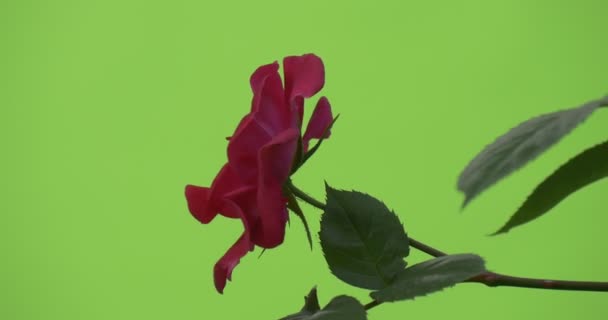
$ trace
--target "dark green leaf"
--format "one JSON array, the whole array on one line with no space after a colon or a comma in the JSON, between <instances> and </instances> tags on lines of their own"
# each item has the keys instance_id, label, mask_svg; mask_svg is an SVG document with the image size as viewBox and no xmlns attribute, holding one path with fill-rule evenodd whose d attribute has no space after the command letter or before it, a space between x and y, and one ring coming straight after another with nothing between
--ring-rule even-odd
<instances>
[{"instance_id":1,"label":"dark green leaf","mask_svg":"<svg viewBox=\"0 0 608 320\"><path fill-rule=\"evenodd\" d=\"M523 204L503 227L494 234L507 232L512 228L529 222L539 217L554 207L571 194L584 187L608 176L608 141L586 150L570 160L562 166L540 184L536 188Z\"/></svg>"},{"instance_id":2,"label":"dark green leaf","mask_svg":"<svg viewBox=\"0 0 608 320\"><path fill-rule=\"evenodd\" d=\"M284 194L287 196L288 202L288 208L293 212L300 218L303 223L311 250L313 249L312 239L309 227L306 218L303 213L302 209L301 209L297 200L294 195L289 189L290 188L285 188Z\"/></svg>"},{"instance_id":3,"label":"dark green leaf","mask_svg":"<svg viewBox=\"0 0 608 320\"><path fill-rule=\"evenodd\" d=\"M317 290L315 286L305 298L305 304L302 310L303 311L305 310L311 312L315 312L321 309L320 308L320 307L317 294Z\"/></svg>"},{"instance_id":4,"label":"dark green leaf","mask_svg":"<svg viewBox=\"0 0 608 320\"><path fill-rule=\"evenodd\" d=\"M571 131L599 107L608 105L608 96L602 99L589 102L577 108L569 109L543 115L536 117L522 123L497 139L474 158L463 171L458 180L458 189L465 193L465 199L463 203L463 207L483 191L514 171L522 167L548 149Z\"/></svg>"},{"instance_id":5,"label":"dark green leaf","mask_svg":"<svg viewBox=\"0 0 608 320\"><path fill-rule=\"evenodd\" d=\"M307 311L305 306L301 312L279 319L282 320L367 320L365 308L355 299L349 296L341 295L343 296L338 296L331 300L330 303L321 310L314 310ZM316 301L316 290L314 296Z\"/></svg>"},{"instance_id":6,"label":"dark green leaf","mask_svg":"<svg viewBox=\"0 0 608 320\"><path fill-rule=\"evenodd\" d=\"M282 318L279 320L296 320L307 319L307 317L311 316L321 309L318 300L316 287L314 287L305 298L305 303L303 307L300 312Z\"/></svg>"},{"instance_id":7,"label":"dark green leaf","mask_svg":"<svg viewBox=\"0 0 608 320\"><path fill-rule=\"evenodd\" d=\"M354 286L369 289L380 289L386 287L405 266L404 258L409 254L409 244L407 236L397 216L378 200L368 195L362 193L336 190L326 185L327 201L321 222L320 238L322 248L330 269L338 278Z\"/></svg>"},{"instance_id":8,"label":"dark green leaf","mask_svg":"<svg viewBox=\"0 0 608 320\"><path fill-rule=\"evenodd\" d=\"M412 299L419 296L423 296L443 289L464 281L485 272L484 262L481 257L471 254L457 254L444 256L432 259L408 268L399 273L393 284L388 287L370 294L373 299L383 302L387 302Z\"/></svg>"},{"instance_id":9,"label":"dark green leaf","mask_svg":"<svg viewBox=\"0 0 608 320\"><path fill-rule=\"evenodd\" d=\"M307 320L366 320L367 318L365 310L361 303L354 298L349 296L342 295L334 298L330 302L325 308Z\"/></svg>"}]
</instances>

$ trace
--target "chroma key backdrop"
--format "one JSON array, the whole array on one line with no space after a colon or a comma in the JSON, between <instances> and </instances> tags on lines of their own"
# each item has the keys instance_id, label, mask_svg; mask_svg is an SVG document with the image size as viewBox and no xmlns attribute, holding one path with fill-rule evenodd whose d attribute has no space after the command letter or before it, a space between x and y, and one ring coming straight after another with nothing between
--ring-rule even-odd
<instances>
[{"instance_id":1,"label":"chroma key backdrop","mask_svg":"<svg viewBox=\"0 0 608 320\"><path fill-rule=\"evenodd\" d=\"M347 2L334 1L5 1L0 4L0 115L1 163L0 240L0 319L22 320L121 319L444 319L607 319L608 259L605 255L608 195L607 168L608 78L607 3L600 1L463 1L455 2L373 1ZM548 113L509 132L516 125Z\"/></svg>"}]
</instances>

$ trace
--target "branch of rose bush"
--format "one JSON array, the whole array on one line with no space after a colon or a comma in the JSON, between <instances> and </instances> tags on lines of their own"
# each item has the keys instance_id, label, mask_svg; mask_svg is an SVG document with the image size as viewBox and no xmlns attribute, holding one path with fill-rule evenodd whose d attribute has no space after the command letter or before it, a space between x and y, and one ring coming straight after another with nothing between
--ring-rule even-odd
<instances>
[{"instance_id":1,"label":"branch of rose bush","mask_svg":"<svg viewBox=\"0 0 608 320\"><path fill-rule=\"evenodd\" d=\"M480 283L490 287L506 286L526 288L579 291L585 291L608 292L608 282L576 281L556 280L516 277L488 271L482 274L465 281L465 282ZM296 197L313 206L324 211L325 204L307 194L296 186L289 180L287 186ZM445 256L447 254L426 244L409 237L409 246L435 257ZM364 306L366 311L382 303L377 301L373 301Z\"/></svg>"},{"instance_id":2,"label":"branch of rose bush","mask_svg":"<svg viewBox=\"0 0 608 320\"><path fill-rule=\"evenodd\" d=\"M575 291L585 291L608 292L608 282L577 281L555 280L528 278L510 276L488 271L480 275L467 280L466 282L475 282L484 284L490 287L506 286L526 288Z\"/></svg>"}]
</instances>

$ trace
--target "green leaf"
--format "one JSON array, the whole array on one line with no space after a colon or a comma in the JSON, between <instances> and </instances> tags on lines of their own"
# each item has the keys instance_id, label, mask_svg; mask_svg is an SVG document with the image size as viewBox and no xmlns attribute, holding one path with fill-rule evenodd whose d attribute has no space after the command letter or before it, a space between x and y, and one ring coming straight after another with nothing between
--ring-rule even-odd
<instances>
[{"instance_id":1,"label":"green leaf","mask_svg":"<svg viewBox=\"0 0 608 320\"><path fill-rule=\"evenodd\" d=\"M301 220L304 226L309 244L311 249L313 248L312 239L309 227L305 216L296 198L289 188L290 187L286 187L283 193L287 196L288 202L287 207L298 216Z\"/></svg>"},{"instance_id":2,"label":"green leaf","mask_svg":"<svg viewBox=\"0 0 608 320\"><path fill-rule=\"evenodd\" d=\"M498 230L495 234L504 233L515 227L531 221L539 217L547 212L571 194L582 188L608 176L608 141L588 149L571 159L552 174L541 183L536 188L522 205L502 228Z\"/></svg>"},{"instance_id":3,"label":"green leaf","mask_svg":"<svg viewBox=\"0 0 608 320\"><path fill-rule=\"evenodd\" d=\"M370 294L373 299L382 302L387 302L412 299L419 296L423 296L443 289L464 281L485 272L484 262L481 257L471 254L458 254L439 257L415 265L404 270L398 274L396 279L393 284L388 287Z\"/></svg>"},{"instance_id":4,"label":"green leaf","mask_svg":"<svg viewBox=\"0 0 608 320\"><path fill-rule=\"evenodd\" d=\"M354 298L345 295L334 297L327 306L313 316L306 320L367 320L366 312L362 304Z\"/></svg>"},{"instance_id":5,"label":"green leaf","mask_svg":"<svg viewBox=\"0 0 608 320\"><path fill-rule=\"evenodd\" d=\"M366 320L367 318L365 308L354 298L344 295L338 296L331 300L330 303L321 310L319 310L318 302L316 292L314 288L306 299L306 303L302 311L282 318L279 320ZM313 300L315 301L309 304L309 300Z\"/></svg>"},{"instance_id":6,"label":"green leaf","mask_svg":"<svg viewBox=\"0 0 608 320\"><path fill-rule=\"evenodd\" d=\"M538 116L522 123L498 138L475 157L462 172L458 180L458 189L465 193L465 199L462 206L464 207L473 199L483 191L535 158L548 149L571 131L599 107L608 105L608 96L602 99L589 102L577 108L569 109Z\"/></svg>"},{"instance_id":7,"label":"green leaf","mask_svg":"<svg viewBox=\"0 0 608 320\"><path fill-rule=\"evenodd\" d=\"M310 316L314 315L320 308L317 295L317 290L315 286L305 298L305 303L303 307L300 312L282 318L279 320L296 320L305 319Z\"/></svg>"},{"instance_id":8,"label":"green leaf","mask_svg":"<svg viewBox=\"0 0 608 320\"><path fill-rule=\"evenodd\" d=\"M330 269L334 275L343 281L357 287L368 289L380 289L386 287L405 266L404 258L409 254L409 242L402 225L396 215L377 199L363 193L336 190L326 185L327 201L321 222L320 239L322 248Z\"/></svg>"},{"instance_id":9,"label":"green leaf","mask_svg":"<svg viewBox=\"0 0 608 320\"><path fill-rule=\"evenodd\" d=\"M315 312L321 309L320 308L320 307L317 295L317 291L316 287L314 287L305 298L305 304L302 310L303 311Z\"/></svg>"}]
</instances>

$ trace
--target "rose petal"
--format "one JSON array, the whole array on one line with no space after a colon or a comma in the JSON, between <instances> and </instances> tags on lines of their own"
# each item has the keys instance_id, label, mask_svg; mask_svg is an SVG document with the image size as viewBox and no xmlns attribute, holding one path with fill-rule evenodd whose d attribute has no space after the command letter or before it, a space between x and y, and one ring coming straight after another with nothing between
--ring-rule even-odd
<instances>
[{"instance_id":1,"label":"rose petal","mask_svg":"<svg viewBox=\"0 0 608 320\"><path fill-rule=\"evenodd\" d=\"M222 168L214 180L211 186L211 192L210 197L213 208L220 212L224 216L231 218L237 218L237 216L229 212L222 209L222 205L221 200L225 197L231 192L238 189L243 187L244 185L241 180L238 176L233 168L230 163L226 163Z\"/></svg>"},{"instance_id":2,"label":"rose petal","mask_svg":"<svg viewBox=\"0 0 608 320\"><path fill-rule=\"evenodd\" d=\"M231 280L232 272L243 256L254 249L254 245L251 240L251 231L257 219L257 215L255 206L256 190L255 186L250 186L246 187L242 187L227 194L226 195L223 202L222 210L232 216L239 217L243 223L244 231L240 238L233 245L216 264L214 268L214 282L218 292L223 293L227 280Z\"/></svg>"},{"instance_id":3,"label":"rose petal","mask_svg":"<svg viewBox=\"0 0 608 320\"><path fill-rule=\"evenodd\" d=\"M257 165L259 151L264 145L270 141L272 136L264 128L254 115L250 114L244 118L234 135L232 136L228 145L227 152L228 160L232 167L243 182L248 184L254 182L257 176L258 164Z\"/></svg>"},{"instance_id":4,"label":"rose petal","mask_svg":"<svg viewBox=\"0 0 608 320\"><path fill-rule=\"evenodd\" d=\"M252 112L255 113L255 117L269 134L273 137L293 124L294 117L290 108L285 102L285 94L283 88L282 81L275 67L274 73L265 74L263 78L260 74L256 80L252 105Z\"/></svg>"},{"instance_id":5,"label":"rose petal","mask_svg":"<svg viewBox=\"0 0 608 320\"><path fill-rule=\"evenodd\" d=\"M297 110L300 124L302 121L303 98L308 98L314 95L322 89L324 85L324 66L322 60L317 56L313 54L307 54L300 56L291 56L284 58L283 63L285 82L285 88L286 98L292 108Z\"/></svg>"},{"instance_id":6,"label":"rose petal","mask_svg":"<svg viewBox=\"0 0 608 320\"><path fill-rule=\"evenodd\" d=\"M259 154L259 168L261 175L261 180L265 183L278 183L283 184L290 175L292 163L295 155L299 136L299 129L291 128L282 132L271 140L260 149Z\"/></svg>"},{"instance_id":7,"label":"rose petal","mask_svg":"<svg viewBox=\"0 0 608 320\"><path fill-rule=\"evenodd\" d=\"M190 185L186 185L185 193L189 209L192 215L202 223L208 223L219 213L230 218L237 218L232 213L222 212L223 198L229 193L242 187L243 185L241 181L228 162L221 169L215 178L210 188Z\"/></svg>"},{"instance_id":8,"label":"rose petal","mask_svg":"<svg viewBox=\"0 0 608 320\"><path fill-rule=\"evenodd\" d=\"M245 232L234 244L216 264L214 267L214 282L216 289L219 293L223 293L227 280L231 280L232 272L235 267L246 254L253 249L253 245L250 241L249 237Z\"/></svg>"},{"instance_id":9,"label":"rose petal","mask_svg":"<svg viewBox=\"0 0 608 320\"><path fill-rule=\"evenodd\" d=\"M259 216L257 204L257 185L251 185L242 187L230 193L226 194L225 199L237 206L223 206L227 209L226 211L231 215L242 219L246 229L251 232L255 227L259 219Z\"/></svg>"},{"instance_id":10,"label":"rose petal","mask_svg":"<svg viewBox=\"0 0 608 320\"><path fill-rule=\"evenodd\" d=\"M257 228L253 229L252 240L256 245L265 248L273 248L279 245L284 241L285 231L285 227L288 217L288 211L286 205L287 201L282 192L282 187L277 185L272 185L258 190L258 203L260 218Z\"/></svg>"},{"instance_id":11,"label":"rose petal","mask_svg":"<svg viewBox=\"0 0 608 320\"><path fill-rule=\"evenodd\" d=\"M250 85L253 93L260 92L266 78L270 75L274 73L278 73L279 65L277 61L273 62L273 63L261 66L256 69L250 78Z\"/></svg>"},{"instance_id":12,"label":"rose petal","mask_svg":"<svg viewBox=\"0 0 608 320\"><path fill-rule=\"evenodd\" d=\"M303 137L303 144L304 152L308 151L308 146L311 139L325 139L330 137L331 130L329 130L325 133L326 130L333 120L333 117L330 104L326 97L321 97L318 102L312 114L310 119L305 133Z\"/></svg>"},{"instance_id":13,"label":"rose petal","mask_svg":"<svg viewBox=\"0 0 608 320\"><path fill-rule=\"evenodd\" d=\"M306 54L301 56L291 56L284 58L283 62L285 81L285 86L286 96L290 102L294 97L301 96L305 98L308 98L314 95L322 89L324 85L324 66L322 60L317 56L313 54Z\"/></svg>"},{"instance_id":14,"label":"rose petal","mask_svg":"<svg viewBox=\"0 0 608 320\"><path fill-rule=\"evenodd\" d=\"M275 247L283 242L287 217L286 199L282 192L284 183L286 182L291 172L291 167L298 143L299 134L299 130L293 128L285 131L274 138L260 150L259 158L260 172L258 183L258 187L257 202L260 218L259 224L254 232L254 242L258 245L265 248L270 248Z\"/></svg>"},{"instance_id":15,"label":"rose petal","mask_svg":"<svg viewBox=\"0 0 608 320\"><path fill-rule=\"evenodd\" d=\"M185 194L187 201L189 210L194 217L202 223L208 223L217 215L217 211L210 209L209 202L210 188L204 187L200 187L192 185L187 185L185 189Z\"/></svg>"}]
</instances>

